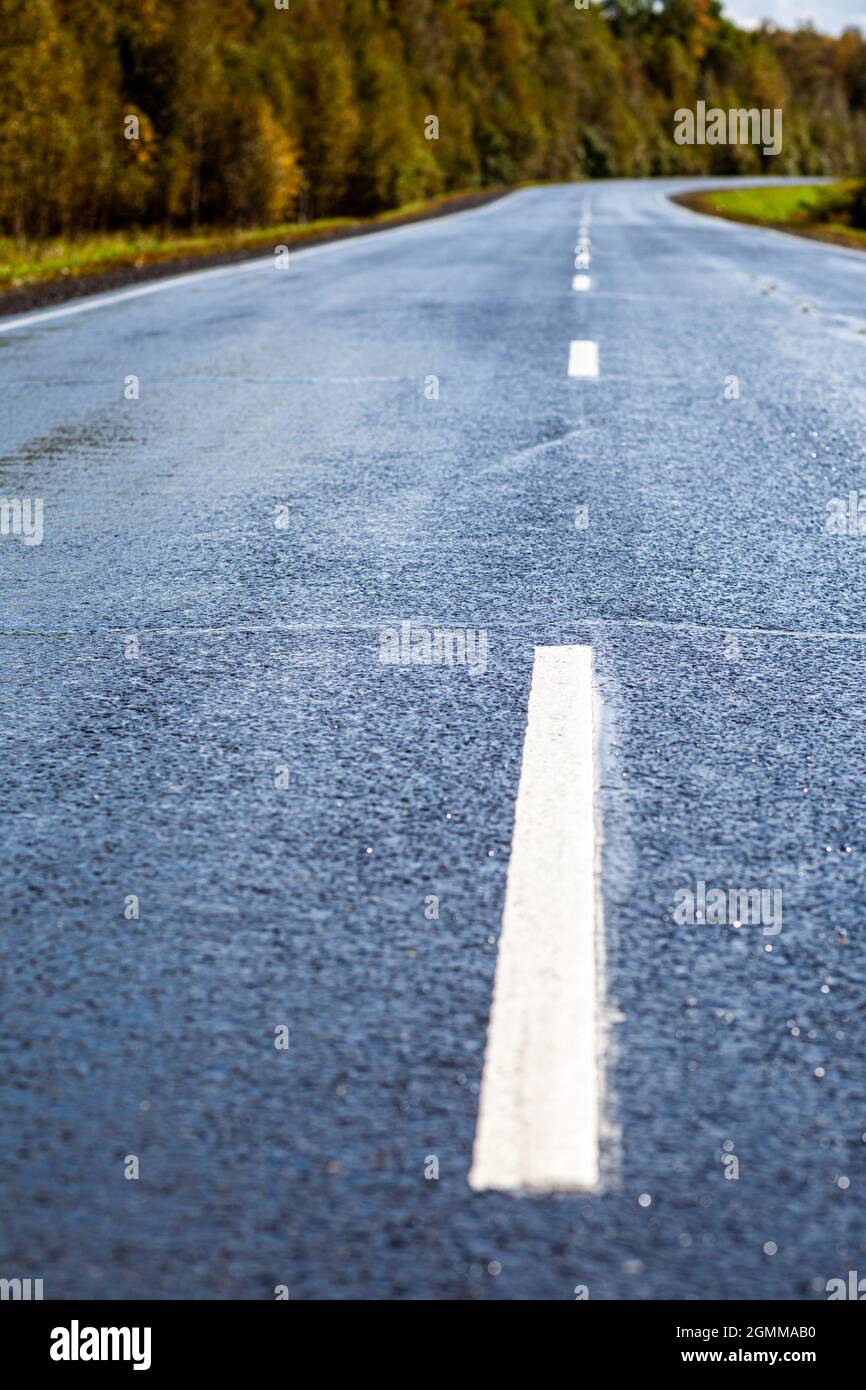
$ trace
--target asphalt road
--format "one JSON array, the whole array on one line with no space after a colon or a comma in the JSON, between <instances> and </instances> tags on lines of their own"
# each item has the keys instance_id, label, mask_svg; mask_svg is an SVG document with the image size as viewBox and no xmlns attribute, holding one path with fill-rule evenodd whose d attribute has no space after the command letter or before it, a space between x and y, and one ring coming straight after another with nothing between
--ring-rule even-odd
<instances>
[{"instance_id":1,"label":"asphalt road","mask_svg":"<svg viewBox=\"0 0 866 1390\"><path fill-rule=\"evenodd\" d=\"M530 188L479 210L294 256L288 270L249 264L0 331L0 491L45 500L43 544L0 538L3 976L0 1276L43 1277L45 1297L269 1299L285 1284L293 1299L571 1299L582 1284L592 1298L824 1298L826 1281L866 1267L866 950L863 921L866 803L866 538L825 534L826 502L866 486L866 261L857 253L699 217L667 201L668 183ZM535 644L592 643L604 718L599 757L607 1016L603 1189L598 1195L479 1193L467 1187ZM783 892L783 932L675 923L674 894L700 880ZM487 671L379 661L380 629L406 621L488 631ZM587 193L592 206L592 289L572 293L573 247ZM567 377L570 341L598 343L599 380Z\"/></svg>"}]
</instances>

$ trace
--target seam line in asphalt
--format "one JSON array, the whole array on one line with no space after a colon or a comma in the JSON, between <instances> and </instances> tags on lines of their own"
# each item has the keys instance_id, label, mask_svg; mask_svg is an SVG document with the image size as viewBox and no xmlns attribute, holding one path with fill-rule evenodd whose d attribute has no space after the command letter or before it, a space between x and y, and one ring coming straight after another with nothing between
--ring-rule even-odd
<instances>
[{"instance_id":1,"label":"seam line in asphalt","mask_svg":"<svg viewBox=\"0 0 866 1390\"><path fill-rule=\"evenodd\" d=\"M301 620L291 623L228 624L214 626L149 628L133 622L123 626L55 630L33 629L0 629L0 638L70 638L138 634L150 636L169 636L224 635L234 633L251 633L325 631L376 631L395 624L393 615L381 620ZM567 623L559 622L559 628L640 627L663 630L737 634L800 639L866 641L866 631L856 630L850 631L761 627L719 623L699 623L688 621L597 617L571 618ZM557 626L540 619L487 619L480 623L476 618L474 625L494 630L526 629L537 630ZM447 626L446 620L419 616L414 621L434 626Z\"/></svg>"}]
</instances>

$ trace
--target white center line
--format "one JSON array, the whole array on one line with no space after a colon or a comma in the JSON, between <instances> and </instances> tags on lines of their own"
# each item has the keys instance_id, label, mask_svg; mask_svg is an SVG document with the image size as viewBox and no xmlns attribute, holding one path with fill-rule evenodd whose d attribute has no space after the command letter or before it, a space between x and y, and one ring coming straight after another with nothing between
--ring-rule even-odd
<instances>
[{"instance_id":1,"label":"white center line","mask_svg":"<svg viewBox=\"0 0 866 1390\"><path fill-rule=\"evenodd\" d=\"M590 340L572 340L570 346L568 369L568 375L572 377L585 378L597 378L599 374L598 344Z\"/></svg>"},{"instance_id":2,"label":"white center line","mask_svg":"<svg viewBox=\"0 0 866 1390\"><path fill-rule=\"evenodd\" d=\"M586 292L590 290L591 284L591 279L588 275L582 274L578 274L573 277L572 284L572 289L576 292Z\"/></svg>"},{"instance_id":3,"label":"white center line","mask_svg":"<svg viewBox=\"0 0 866 1390\"><path fill-rule=\"evenodd\" d=\"M474 1189L552 1191L596 1188L599 1180L599 1041L600 943L596 938L596 843L594 829L594 762L592 648L585 646L536 647L514 828L470 1182Z\"/></svg>"}]
</instances>

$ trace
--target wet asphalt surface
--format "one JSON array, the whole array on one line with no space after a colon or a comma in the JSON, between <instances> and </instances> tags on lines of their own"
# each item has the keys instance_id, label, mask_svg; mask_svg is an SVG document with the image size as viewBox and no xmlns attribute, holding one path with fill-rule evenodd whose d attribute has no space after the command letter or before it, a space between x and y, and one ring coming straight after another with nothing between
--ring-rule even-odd
<instances>
[{"instance_id":1,"label":"wet asphalt surface","mask_svg":"<svg viewBox=\"0 0 866 1390\"><path fill-rule=\"evenodd\" d=\"M825 534L826 502L866 486L866 261L856 253L699 217L666 200L668 183L530 189L478 210L297 256L285 273L266 263L0 335L0 483L4 495L45 497L43 544L0 538L0 728L2 732L2 1276L43 1277L46 1297L271 1299L280 1283L296 1298L569 1299L581 1283L593 1298L824 1298L826 1280L866 1268L866 947L863 922L866 804L866 539ZM599 751L607 1010L605 1188L599 1196L472 1194L469 1170L534 644L591 641L604 712ZM404 620L489 630L488 672L381 664L379 629ZM781 890L784 930L676 925L673 894L697 882ZM593 291L571 293L572 249L586 193L592 201ZM599 342L600 380L566 378L570 339ZM127 375L139 376L140 400L123 399ZM139 1157L140 1180L124 1179L125 1156ZM278 1025L291 1030L288 1051L273 1047ZM726 1180L724 1154L738 1158L739 1179Z\"/></svg>"}]
</instances>

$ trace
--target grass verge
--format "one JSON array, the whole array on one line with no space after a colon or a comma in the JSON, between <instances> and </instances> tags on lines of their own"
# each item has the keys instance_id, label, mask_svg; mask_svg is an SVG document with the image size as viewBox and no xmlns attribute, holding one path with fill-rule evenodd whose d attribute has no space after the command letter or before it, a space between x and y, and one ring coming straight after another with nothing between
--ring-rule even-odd
<instances>
[{"instance_id":1,"label":"grass verge","mask_svg":"<svg viewBox=\"0 0 866 1390\"><path fill-rule=\"evenodd\" d=\"M861 180L847 180L821 185L758 186L694 192L673 195L674 201L697 212L725 218L729 220L781 230L866 251L866 229L855 224L862 217L863 187Z\"/></svg>"},{"instance_id":2,"label":"grass verge","mask_svg":"<svg viewBox=\"0 0 866 1390\"><path fill-rule=\"evenodd\" d=\"M263 254L281 244L295 249L461 211L505 195L507 187L474 192L448 194L364 219L336 218L301 224L283 224L266 228L216 230L162 235L152 230L126 231L74 238L55 238L39 245L21 245L0 237L0 314L15 313L81 295L117 288L121 285L209 265L227 264Z\"/></svg>"}]
</instances>

